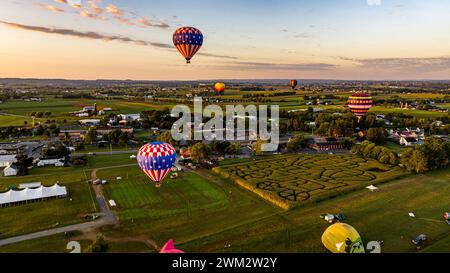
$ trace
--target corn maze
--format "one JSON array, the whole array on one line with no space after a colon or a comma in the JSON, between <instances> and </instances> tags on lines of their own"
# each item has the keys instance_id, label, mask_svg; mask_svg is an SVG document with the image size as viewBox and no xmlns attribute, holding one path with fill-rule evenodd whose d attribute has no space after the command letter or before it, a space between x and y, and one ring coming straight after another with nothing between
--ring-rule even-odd
<instances>
[{"instance_id":1,"label":"corn maze","mask_svg":"<svg viewBox=\"0 0 450 273\"><path fill-rule=\"evenodd\" d=\"M388 181L405 173L398 167L382 164L374 160L366 159L352 155L284 155L271 157L267 159L217 167L214 171L263 197L265 199L284 209L288 209L307 202L331 197L372 184Z\"/></svg>"}]
</instances>

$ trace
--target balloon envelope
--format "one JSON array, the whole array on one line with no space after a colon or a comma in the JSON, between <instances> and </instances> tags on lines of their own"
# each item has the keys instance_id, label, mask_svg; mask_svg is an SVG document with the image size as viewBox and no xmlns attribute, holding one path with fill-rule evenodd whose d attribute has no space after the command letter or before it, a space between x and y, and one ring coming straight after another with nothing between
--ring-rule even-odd
<instances>
[{"instance_id":1,"label":"balloon envelope","mask_svg":"<svg viewBox=\"0 0 450 273\"><path fill-rule=\"evenodd\" d=\"M154 142L145 145L141 147L138 153L137 158L138 163L143 172L157 185L155 186L160 186L161 183L171 170L175 164L177 155L175 149L169 144L162 142Z\"/></svg>"},{"instance_id":2,"label":"balloon envelope","mask_svg":"<svg viewBox=\"0 0 450 273\"><path fill-rule=\"evenodd\" d=\"M160 252L160 253L171 254L179 254L184 253L184 251L176 249L174 245L173 240L169 240L163 247Z\"/></svg>"},{"instance_id":3,"label":"balloon envelope","mask_svg":"<svg viewBox=\"0 0 450 273\"><path fill-rule=\"evenodd\" d=\"M218 83L216 83L214 87L215 91L219 93L220 94L222 94L225 90L225 84L220 82Z\"/></svg>"},{"instance_id":4,"label":"balloon envelope","mask_svg":"<svg viewBox=\"0 0 450 273\"><path fill-rule=\"evenodd\" d=\"M369 94L361 93L356 93L349 97L348 102L348 106L350 110L358 119L359 120L369 111L373 104L373 102L372 98Z\"/></svg>"},{"instance_id":5,"label":"balloon envelope","mask_svg":"<svg viewBox=\"0 0 450 273\"><path fill-rule=\"evenodd\" d=\"M291 88L294 89L297 87L298 83L298 81L296 80L291 80L290 83Z\"/></svg>"},{"instance_id":6,"label":"balloon envelope","mask_svg":"<svg viewBox=\"0 0 450 273\"><path fill-rule=\"evenodd\" d=\"M351 226L347 224L343 223L337 223L332 225L326 230L322 236L322 243L327 249L333 253L364 253L364 246L361 238L358 232Z\"/></svg>"},{"instance_id":7,"label":"balloon envelope","mask_svg":"<svg viewBox=\"0 0 450 273\"><path fill-rule=\"evenodd\" d=\"M176 30L173 35L173 42L178 51L185 57L187 63L189 63L194 55L199 51L202 46L203 42L203 35L201 31L193 27L183 27Z\"/></svg>"}]
</instances>

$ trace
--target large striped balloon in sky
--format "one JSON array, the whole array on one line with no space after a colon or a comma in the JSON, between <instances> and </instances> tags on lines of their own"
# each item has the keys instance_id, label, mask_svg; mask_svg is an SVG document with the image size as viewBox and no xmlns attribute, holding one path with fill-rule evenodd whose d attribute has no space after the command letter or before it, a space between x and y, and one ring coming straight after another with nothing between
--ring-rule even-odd
<instances>
[{"instance_id":1,"label":"large striped balloon in sky","mask_svg":"<svg viewBox=\"0 0 450 273\"><path fill-rule=\"evenodd\" d=\"M169 144L162 142L154 142L145 145L141 147L138 153L137 158L138 163L140 167L147 176L155 183L156 187L160 187L163 180L168 174L172 168L175 164L177 155L175 149Z\"/></svg>"},{"instance_id":2,"label":"large striped balloon in sky","mask_svg":"<svg viewBox=\"0 0 450 273\"><path fill-rule=\"evenodd\" d=\"M192 58L199 50L202 46L203 42L203 35L201 31L193 27L183 27L176 30L173 35L173 42L178 51L185 57L187 63L189 64Z\"/></svg>"},{"instance_id":3,"label":"large striped balloon in sky","mask_svg":"<svg viewBox=\"0 0 450 273\"><path fill-rule=\"evenodd\" d=\"M373 104L373 101L369 94L363 93L356 93L349 97L348 102L348 106L351 112L358 118L358 122L360 122L363 116L365 116L368 111L369 111Z\"/></svg>"},{"instance_id":4,"label":"large striped balloon in sky","mask_svg":"<svg viewBox=\"0 0 450 273\"><path fill-rule=\"evenodd\" d=\"M290 85L293 90L297 87L298 83L298 81L296 80L290 80Z\"/></svg>"}]
</instances>

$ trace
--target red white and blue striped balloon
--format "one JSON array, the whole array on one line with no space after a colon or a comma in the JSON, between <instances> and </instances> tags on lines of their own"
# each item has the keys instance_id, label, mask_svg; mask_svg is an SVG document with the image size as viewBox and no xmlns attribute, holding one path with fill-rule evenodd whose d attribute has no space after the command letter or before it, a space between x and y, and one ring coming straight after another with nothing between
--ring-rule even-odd
<instances>
[{"instance_id":1,"label":"red white and blue striped balloon","mask_svg":"<svg viewBox=\"0 0 450 273\"><path fill-rule=\"evenodd\" d=\"M178 51L185 57L187 63L189 64L193 56L199 51L203 44L203 35L201 31L193 27L183 27L176 30L173 35L173 42Z\"/></svg>"},{"instance_id":2,"label":"red white and blue striped balloon","mask_svg":"<svg viewBox=\"0 0 450 273\"><path fill-rule=\"evenodd\" d=\"M177 156L176 151L171 145L163 142L154 142L145 145L141 147L138 153L137 158L138 163L140 167L155 184L159 188L164 179L169 173L175 164Z\"/></svg>"}]
</instances>

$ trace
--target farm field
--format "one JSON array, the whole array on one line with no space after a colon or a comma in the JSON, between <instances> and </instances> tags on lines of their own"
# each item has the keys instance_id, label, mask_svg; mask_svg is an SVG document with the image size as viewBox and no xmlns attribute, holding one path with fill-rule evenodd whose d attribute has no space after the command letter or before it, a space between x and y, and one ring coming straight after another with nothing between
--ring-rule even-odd
<instances>
[{"instance_id":1,"label":"farm field","mask_svg":"<svg viewBox=\"0 0 450 273\"><path fill-rule=\"evenodd\" d=\"M380 185L378 192L370 192L364 189L319 202L309 204L287 211L276 209L257 199L250 193L221 179L209 180L209 171L201 171L206 180L196 175L187 174L179 180L169 182L157 193L152 185L147 184L146 178L137 173L119 182L112 182L106 187L108 196L115 196L119 206L117 210L122 224L116 228L106 228L100 231L108 237L123 241L140 236L144 236L156 242L160 248L167 239L175 239L178 247L186 251L203 253L214 252L246 253L261 252L324 253L328 251L320 243L320 237L329 224L319 217L323 213L344 213L347 218L346 222L355 227L362 236L364 243L374 240L383 240L382 252L417 252L409 240L424 232L430 238L422 252L448 252L449 226L442 220L442 215L450 206L448 182L450 178L450 168L421 175L412 175ZM54 236L30 241L30 244L18 243L0 248L0 252L65 252L66 238ZM142 243L120 243L110 241L110 252L152 252ZM197 207L196 198L217 191L223 191L223 195L218 196L213 203L224 204L220 207L214 205L207 210ZM200 194L189 182L187 189L179 186L189 180L206 184ZM118 174L126 172L123 167L106 172L99 172L101 178L113 177ZM185 194L193 205L189 210L188 202L176 201L179 194ZM153 213L152 210L159 207L169 211L162 215L160 209ZM417 214L417 218L409 218L408 213L412 211ZM159 201L152 201L154 194L160 194ZM223 200L227 193L229 201ZM177 190L177 194L168 189Z\"/></svg>"},{"instance_id":2,"label":"farm field","mask_svg":"<svg viewBox=\"0 0 450 273\"><path fill-rule=\"evenodd\" d=\"M85 215L97 212L97 205L95 201L95 197L90 187L86 182L86 177L83 172L73 172L71 173L59 174L40 176L13 178L2 178L0 181L0 190L3 192L7 190L8 186L13 185L18 186L19 183L40 182L46 186L50 186L59 181L61 186L66 186L69 193L68 197L64 198L38 202L10 207L0 208L1 217L0 218L0 238L4 238L34 232L55 227L79 223L85 221L84 217Z\"/></svg>"},{"instance_id":3,"label":"farm field","mask_svg":"<svg viewBox=\"0 0 450 273\"><path fill-rule=\"evenodd\" d=\"M141 102L117 100L104 100L82 99L62 99L46 98L41 102L25 102L21 100L10 100L0 105L0 112L8 115L0 115L0 122L6 126L19 126L24 125L24 120L31 124L33 119L28 115L32 112L51 112L52 114L48 119L55 119L61 121L65 119L68 121L75 121L82 118L71 117L68 113L80 110L85 106L92 105L96 102L100 108L113 108L113 113L128 114L135 114L143 111L155 109L159 110L167 107L171 108L173 105L169 103L160 104L149 102ZM48 120L46 118L36 119L36 122Z\"/></svg>"},{"instance_id":4,"label":"farm field","mask_svg":"<svg viewBox=\"0 0 450 273\"><path fill-rule=\"evenodd\" d=\"M136 168L119 168L106 171L98 171L97 176L101 179L107 179L110 183L103 188L107 197L116 200L118 215L121 223L119 227L106 229L102 232L107 236L120 238L124 236L128 237L145 236L154 240L160 247L169 239L175 239L179 242L185 242L222 231L226 229L279 213L278 209L263 201L247 191L216 177L208 171L197 171L201 174L190 172L180 173L180 177L174 180L169 179L159 189L155 188L148 178ZM116 181L115 176L122 176L124 180Z\"/></svg>"},{"instance_id":5,"label":"farm field","mask_svg":"<svg viewBox=\"0 0 450 273\"><path fill-rule=\"evenodd\" d=\"M255 161L214 168L215 172L234 181L240 185L267 200L282 208L287 209L310 202L328 198L373 184L384 182L405 174L403 170L398 167L382 164L374 160L368 160L352 155L283 155Z\"/></svg>"},{"instance_id":6,"label":"farm field","mask_svg":"<svg viewBox=\"0 0 450 273\"><path fill-rule=\"evenodd\" d=\"M331 199L302 206L286 212L277 214L212 235L199 238L179 245L180 249L190 252L200 252L204 253L213 252L246 253L258 252L327 253L320 240L322 234L329 224L318 216L327 213L337 214L342 212L347 218L345 222L355 227L362 237L364 243L379 240L384 241L381 252L394 253L417 252L416 248L412 245L411 240L420 234L425 233L429 238L422 252L449 252L450 228L443 220L442 214L449 209L450 205L448 181L450 181L450 168L421 175L413 175L379 185L379 191L371 192L364 190L357 191ZM408 212L415 212L416 218L408 217Z\"/></svg>"},{"instance_id":7,"label":"farm field","mask_svg":"<svg viewBox=\"0 0 450 273\"><path fill-rule=\"evenodd\" d=\"M389 108L381 106L375 106L371 108L369 112L377 114L385 114L383 115L390 113L403 113L407 115L409 115L420 118L437 118L445 116L449 115L447 114L449 113L438 112L419 110L406 109L396 108Z\"/></svg>"}]
</instances>

